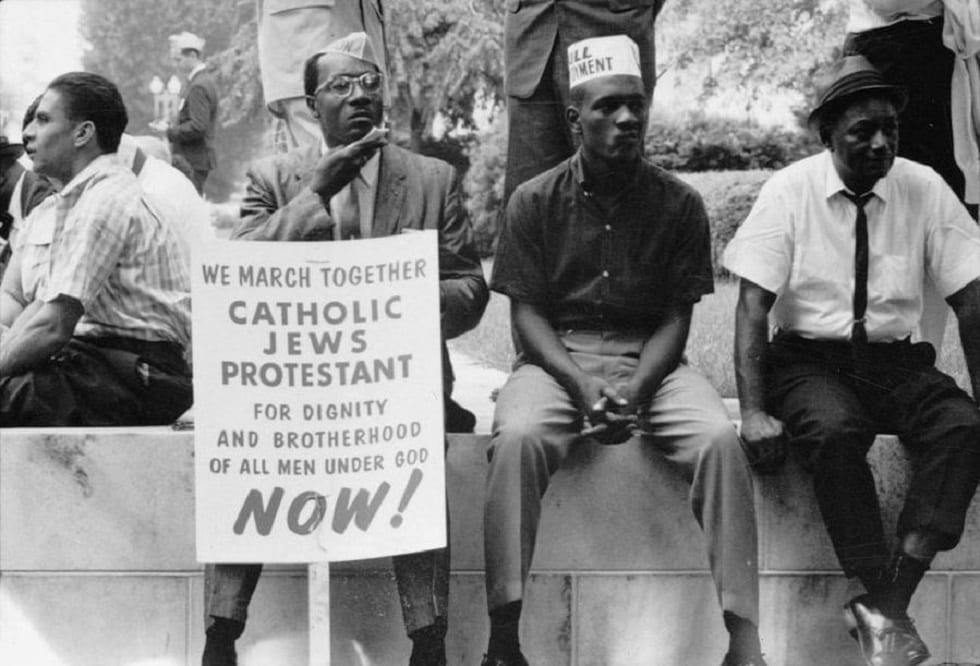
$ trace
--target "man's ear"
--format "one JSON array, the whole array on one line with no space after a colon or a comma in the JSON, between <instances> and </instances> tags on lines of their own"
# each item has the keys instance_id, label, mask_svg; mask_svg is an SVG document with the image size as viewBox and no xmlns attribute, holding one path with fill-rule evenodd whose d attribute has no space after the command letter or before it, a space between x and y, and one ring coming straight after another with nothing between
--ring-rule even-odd
<instances>
[{"instance_id":1,"label":"man's ear","mask_svg":"<svg viewBox=\"0 0 980 666\"><path fill-rule=\"evenodd\" d=\"M310 96L305 96L305 102L307 106L310 110L313 117L315 118L319 118L319 115L316 109L315 102L315 98Z\"/></svg>"},{"instance_id":2,"label":"man's ear","mask_svg":"<svg viewBox=\"0 0 980 666\"><path fill-rule=\"evenodd\" d=\"M78 123L75 128L75 146L79 148L83 147L91 142L97 142L96 129L94 123L90 120L85 120Z\"/></svg>"},{"instance_id":3,"label":"man's ear","mask_svg":"<svg viewBox=\"0 0 980 666\"><path fill-rule=\"evenodd\" d=\"M566 120L573 135L581 135L580 110L573 106L566 107L565 114Z\"/></svg>"}]
</instances>

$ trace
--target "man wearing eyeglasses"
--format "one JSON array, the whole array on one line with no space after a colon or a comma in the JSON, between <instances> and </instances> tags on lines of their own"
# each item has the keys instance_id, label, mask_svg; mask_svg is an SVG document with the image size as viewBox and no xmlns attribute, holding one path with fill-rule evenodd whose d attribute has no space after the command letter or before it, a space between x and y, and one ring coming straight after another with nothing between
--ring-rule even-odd
<instances>
[{"instance_id":1,"label":"man wearing eyeglasses","mask_svg":"<svg viewBox=\"0 0 980 666\"><path fill-rule=\"evenodd\" d=\"M387 236L411 229L439 229L441 329L443 340L460 335L477 325L488 300L488 291L472 241L469 224L459 200L455 169L441 161L417 155L388 143L382 123L384 82L372 44L365 33L353 33L311 56L304 66L304 88L312 114L319 122L323 141L260 161L249 170L239 225L232 236L237 239L290 241L339 240ZM393 558L406 631L414 643L409 666L440 666L446 664L444 644L448 599L448 548ZM262 568L257 565L216 565L210 592L209 624L203 662L205 666L236 664L234 642L243 631L247 608ZM451 389L452 375L443 343L444 390L447 397Z\"/></svg>"}]
</instances>

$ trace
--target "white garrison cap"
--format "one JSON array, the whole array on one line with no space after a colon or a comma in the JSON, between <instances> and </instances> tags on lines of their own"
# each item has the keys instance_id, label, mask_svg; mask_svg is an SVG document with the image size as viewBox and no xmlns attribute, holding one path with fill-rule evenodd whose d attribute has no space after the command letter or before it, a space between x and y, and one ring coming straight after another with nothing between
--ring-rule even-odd
<instances>
[{"instance_id":1,"label":"white garrison cap","mask_svg":"<svg viewBox=\"0 0 980 666\"><path fill-rule=\"evenodd\" d=\"M171 48L178 51L185 49L196 49L199 53L203 53L205 40L189 32L185 31L178 34L170 35L169 40Z\"/></svg>"},{"instance_id":2,"label":"white garrison cap","mask_svg":"<svg viewBox=\"0 0 980 666\"><path fill-rule=\"evenodd\" d=\"M337 54L344 55L370 63L380 70L381 66L368 35L364 32L354 32L332 42L314 55L331 54Z\"/></svg>"},{"instance_id":3,"label":"white garrison cap","mask_svg":"<svg viewBox=\"0 0 980 666\"><path fill-rule=\"evenodd\" d=\"M615 35L581 40L568 47L569 84L571 88L597 78L614 75L624 75L641 77L639 51L637 44L627 35Z\"/></svg>"}]
</instances>

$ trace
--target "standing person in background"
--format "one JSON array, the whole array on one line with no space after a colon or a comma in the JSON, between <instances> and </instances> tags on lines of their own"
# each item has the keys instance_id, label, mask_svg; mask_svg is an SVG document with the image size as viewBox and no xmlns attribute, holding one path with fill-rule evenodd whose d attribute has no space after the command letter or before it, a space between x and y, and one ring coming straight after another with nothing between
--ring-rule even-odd
<instances>
[{"instance_id":1,"label":"standing person in background","mask_svg":"<svg viewBox=\"0 0 980 666\"><path fill-rule=\"evenodd\" d=\"M899 114L902 139L898 147L898 155L929 166L938 172L968 208L975 220L980 199L980 174L975 157L980 116L980 63L977 59L980 52L980 4L972 0L849 0L849 17L843 55L863 55L879 70L887 83L907 90L908 103ZM920 337L941 351L949 308L931 283L927 280L924 307L919 329ZM973 49L975 80L972 90L963 88L969 77L959 77L958 92L961 101L954 107L951 101L957 57L966 58L969 47ZM957 163L956 151L974 152L973 164L967 176ZM954 132L954 116L967 112L971 105L977 109L972 132L969 121L955 123L961 130ZM958 41L962 46L955 52L950 47ZM964 33L972 27L972 37ZM950 35L944 41L944 31Z\"/></svg>"},{"instance_id":2,"label":"standing person in background","mask_svg":"<svg viewBox=\"0 0 980 666\"><path fill-rule=\"evenodd\" d=\"M573 154L578 145L565 120L565 110L570 104L567 51L570 45L585 38L619 34L626 34L637 44L640 54L640 67L648 104L652 102L656 78L655 63L654 22L665 0L507 0L505 22L505 89L508 100L508 142L504 197L504 205L519 184L553 167Z\"/></svg>"},{"instance_id":3,"label":"standing person in background","mask_svg":"<svg viewBox=\"0 0 980 666\"><path fill-rule=\"evenodd\" d=\"M389 73L387 51L385 47L384 14L381 0L256 0L257 6L259 64L265 101L268 109L279 121L276 143L280 153L298 147L317 144L321 139L321 130L307 103L301 80L295 74L302 70L307 55L345 35L356 32L365 32L377 47L380 70L384 78L384 109L390 108L390 92L387 87Z\"/></svg>"},{"instance_id":4,"label":"standing person in background","mask_svg":"<svg viewBox=\"0 0 980 666\"><path fill-rule=\"evenodd\" d=\"M193 181L198 193L203 195L205 183L209 173L216 165L214 147L214 136L218 110L218 94L216 85L202 58L205 40L189 32L169 36L171 54L178 71L185 80L184 92L175 126L169 126L164 122L150 125L155 129L164 131L171 144L173 154L184 157L193 169Z\"/></svg>"}]
</instances>

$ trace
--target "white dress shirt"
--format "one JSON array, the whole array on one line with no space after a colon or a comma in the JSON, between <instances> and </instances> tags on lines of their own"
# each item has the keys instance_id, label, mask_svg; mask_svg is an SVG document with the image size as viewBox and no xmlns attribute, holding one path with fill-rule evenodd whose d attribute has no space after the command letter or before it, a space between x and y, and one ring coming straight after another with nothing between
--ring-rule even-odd
<instances>
[{"instance_id":1,"label":"white dress shirt","mask_svg":"<svg viewBox=\"0 0 980 666\"><path fill-rule=\"evenodd\" d=\"M928 20L943 15L943 0L849 0L849 17L846 29L850 34L884 27L905 20Z\"/></svg>"},{"instance_id":2,"label":"white dress shirt","mask_svg":"<svg viewBox=\"0 0 980 666\"><path fill-rule=\"evenodd\" d=\"M847 340L853 325L854 263L856 206L841 193L846 189L834 166L829 150L782 168L763 187L749 215L724 252L724 265L733 273L777 295L771 316L775 327L812 339ZM921 314L923 277L927 274L945 299L980 277L980 230L949 187L933 169L898 157L889 173L875 184L871 200L866 204L869 234L869 267L866 327L870 342L888 342L908 337L916 327Z\"/></svg>"}]
</instances>

